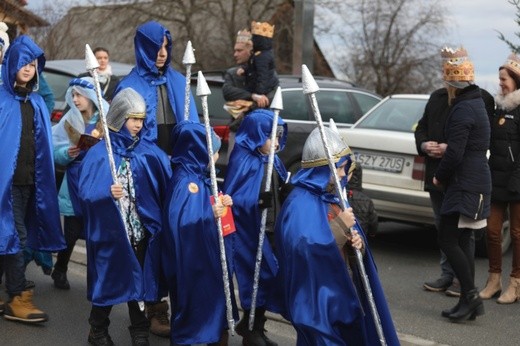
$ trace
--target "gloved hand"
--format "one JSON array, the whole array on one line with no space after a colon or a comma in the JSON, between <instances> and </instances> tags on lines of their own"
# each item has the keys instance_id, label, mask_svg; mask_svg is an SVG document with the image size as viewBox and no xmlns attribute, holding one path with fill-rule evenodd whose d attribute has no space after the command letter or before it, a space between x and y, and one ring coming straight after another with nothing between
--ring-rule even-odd
<instances>
[{"instance_id":1,"label":"gloved hand","mask_svg":"<svg viewBox=\"0 0 520 346\"><path fill-rule=\"evenodd\" d=\"M269 192L262 192L259 194L259 198L258 202L259 206L260 209L271 208L273 203L272 204L273 198L273 194L270 190Z\"/></svg>"}]
</instances>

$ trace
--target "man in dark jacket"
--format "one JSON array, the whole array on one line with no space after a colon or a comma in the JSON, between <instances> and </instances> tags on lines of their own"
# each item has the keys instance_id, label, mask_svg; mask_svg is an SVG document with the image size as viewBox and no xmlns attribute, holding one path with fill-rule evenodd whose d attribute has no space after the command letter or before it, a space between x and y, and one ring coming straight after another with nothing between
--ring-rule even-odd
<instances>
[{"instance_id":1,"label":"man in dark jacket","mask_svg":"<svg viewBox=\"0 0 520 346\"><path fill-rule=\"evenodd\" d=\"M444 198L444 192L439 188L433 185L432 181L435 172L446 149L445 126L449 110L447 88L436 89L431 95L425 108L423 116L416 127L415 136L417 151L420 155L425 157L424 189L429 192L437 230L439 229L440 208ZM424 289L435 292L445 291L448 296L460 296L460 286L451 267L448 262L445 255L441 250L441 257L440 261L441 271L441 277L435 280L427 281L423 284ZM486 90L480 89L481 94L485 104L488 115L492 116L494 109L494 99ZM472 237L469 251L474 253L474 237Z\"/></svg>"}]
</instances>

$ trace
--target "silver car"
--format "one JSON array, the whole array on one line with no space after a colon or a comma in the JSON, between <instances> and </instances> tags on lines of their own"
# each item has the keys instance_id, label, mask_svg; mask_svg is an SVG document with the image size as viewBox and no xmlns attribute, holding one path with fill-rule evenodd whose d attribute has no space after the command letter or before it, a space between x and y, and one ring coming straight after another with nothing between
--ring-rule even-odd
<instances>
[{"instance_id":1,"label":"silver car","mask_svg":"<svg viewBox=\"0 0 520 346\"><path fill-rule=\"evenodd\" d=\"M384 219L417 223L430 225L434 225L434 216L428 193L424 189L424 157L418 155L415 144L414 132L418 122L423 114L429 95L388 95L361 118L351 128L338 128L339 132L354 152L358 163L363 167L363 188L365 193L372 198L379 216ZM503 251L507 250L510 244L509 223L505 221L503 231ZM486 254L485 237L481 237L477 243L477 251L481 254Z\"/></svg>"}]
</instances>

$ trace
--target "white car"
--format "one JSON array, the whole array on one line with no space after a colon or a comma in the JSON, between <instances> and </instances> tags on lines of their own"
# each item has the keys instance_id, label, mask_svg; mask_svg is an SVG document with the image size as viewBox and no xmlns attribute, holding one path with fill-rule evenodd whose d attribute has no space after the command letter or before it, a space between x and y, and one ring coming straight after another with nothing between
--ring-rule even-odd
<instances>
[{"instance_id":1,"label":"white car","mask_svg":"<svg viewBox=\"0 0 520 346\"><path fill-rule=\"evenodd\" d=\"M408 94L389 96L383 99L361 118L351 128L337 128L340 133L355 154L357 162L363 169L363 190L372 199L380 219L384 219L434 225L434 216L428 193L424 189L424 157L419 156L416 149L414 133L416 127L423 114L429 95ZM505 253L510 245L509 222L505 221L503 229L503 239L502 248ZM485 237L477 237L477 251L481 254L486 254Z\"/></svg>"}]
</instances>

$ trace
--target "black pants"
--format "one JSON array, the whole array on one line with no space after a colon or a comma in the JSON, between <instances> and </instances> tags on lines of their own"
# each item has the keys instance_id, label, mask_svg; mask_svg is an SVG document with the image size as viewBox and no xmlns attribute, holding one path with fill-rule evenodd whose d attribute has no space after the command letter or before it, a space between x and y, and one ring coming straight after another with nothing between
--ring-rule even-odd
<instances>
[{"instance_id":1,"label":"black pants","mask_svg":"<svg viewBox=\"0 0 520 346\"><path fill-rule=\"evenodd\" d=\"M475 270L474 263L474 254L471 250L471 238L473 230L469 229L462 229L458 228L459 214L442 215L440 219L440 225L438 235L439 246L446 256L449 262L461 284L461 293L466 294L471 290L475 288L474 281L474 274Z\"/></svg>"},{"instance_id":2,"label":"black pants","mask_svg":"<svg viewBox=\"0 0 520 346\"><path fill-rule=\"evenodd\" d=\"M89 320L89 324L93 327L100 328L108 328L110 323L109 316L113 306L101 306L92 304ZM150 323L146 316L145 311L140 310L138 302L134 301L129 301L127 303L131 324L130 329L149 329ZM142 269L143 267L148 244L149 235L147 234L145 238L134 248L135 254Z\"/></svg>"},{"instance_id":3,"label":"black pants","mask_svg":"<svg viewBox=\"0 0 520 346\"><path fill-rule=\"evenodd\" d=\"M76 243L78 239L82 236L83 232L83 218L76 216L64 216L64 235L67 247L67 248L59 252L58 253L56 262L54 266L55 270L65 273L68 269L68 265Z\"/></svg>"}]
</instances>

